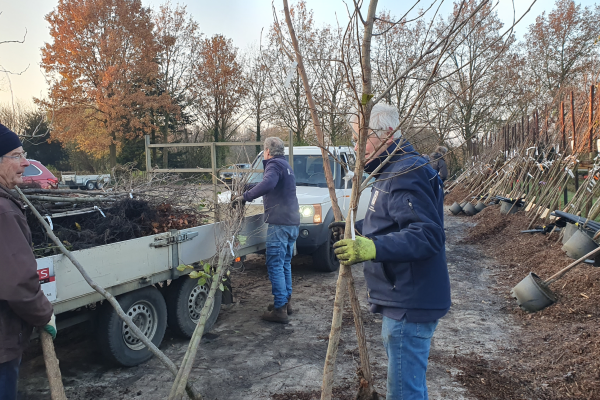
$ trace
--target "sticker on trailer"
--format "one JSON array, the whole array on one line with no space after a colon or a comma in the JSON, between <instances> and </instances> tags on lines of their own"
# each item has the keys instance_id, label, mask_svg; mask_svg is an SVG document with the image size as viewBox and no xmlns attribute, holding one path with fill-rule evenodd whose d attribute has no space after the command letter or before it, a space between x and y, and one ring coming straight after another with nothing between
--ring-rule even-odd
<instances>
[{"instance_id":1,"label":"sticker on trailer","mask_svg":"<svg viewBox=\"0 0 600 400\"><path fill-rule=\"evenodd\" d=\"M57 297L56 286L53 257L49 257L45 258L37 259L37 271L42 290L50 302L54 301Z\"/></svg>"}]
</instances>

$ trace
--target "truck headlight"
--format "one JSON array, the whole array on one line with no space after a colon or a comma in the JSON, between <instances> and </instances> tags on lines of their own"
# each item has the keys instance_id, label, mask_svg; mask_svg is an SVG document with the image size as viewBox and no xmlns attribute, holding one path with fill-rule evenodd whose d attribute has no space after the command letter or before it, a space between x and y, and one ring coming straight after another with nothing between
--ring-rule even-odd
<instances>
[{"instance_id":1,"label":"truck headlight","mask_svg":"<svg viewBox=\"0 0 600 400\"><path fill-rule=\"evenodd\" d=\"M314 224L322 223L322 209L320 204L316 204L312 205L300 205L299 210L302 222L307 223L316 223Z\"/></svg>"}]
</instances>

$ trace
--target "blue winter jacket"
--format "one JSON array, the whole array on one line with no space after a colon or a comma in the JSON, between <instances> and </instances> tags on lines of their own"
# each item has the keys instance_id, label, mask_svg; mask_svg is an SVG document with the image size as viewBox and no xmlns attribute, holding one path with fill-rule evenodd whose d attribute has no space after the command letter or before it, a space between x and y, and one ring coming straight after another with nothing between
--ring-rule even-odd
<instances>
[{"instance_id":1,"label":"blue winter jacket","mask_svg":"<svg viewBox=\"0 0 600 400\"><path fill-rule=\"evenodd\" d=\"M244 200L248 202L262 196L265 213L264 214L264 220L266 223L279 225L300 225L299 203L296 194L296 185L295 176L291 167L283 156L274 156L273 158L263 161L264 169L264 175L262 181L247 191L243 194Z\"/></svg>"},{"instance_id":2,"label":"blue winter jacket","mask_svg":"<svg viewBox=\"0 0 600 400\"><path fill-rule=\"evenodd\" d=\"M375 260L364 263L364 272L368 290L368 299L371 304L405 309L440 310L448 309L451 303L449 278L445 250L445 236L443 220L443 192L441 178L414 149L409 142L402 139L389 147L383 155L367 164L364 171L373 172L397 145L403 146L379 172L373 185L369 206L364 219L356 224L356 228L365 236L373 239L376 249L376 256Z\"/></svg>"}]
</instances>

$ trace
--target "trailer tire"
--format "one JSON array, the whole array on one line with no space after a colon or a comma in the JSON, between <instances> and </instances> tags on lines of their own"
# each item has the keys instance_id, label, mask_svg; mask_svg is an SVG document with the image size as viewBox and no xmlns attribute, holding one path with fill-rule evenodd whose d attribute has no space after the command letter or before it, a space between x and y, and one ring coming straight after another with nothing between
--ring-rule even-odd
<instances>
[{"instance_id":1,"label":"trailer tire","mask_svg":"<svg viewBox=\"0 0 600 400\"><path fill-rule=\"evenodd\" d=\"M197 325L201 310L206 300L209 290L209 286L199 286L196 279L192 279L186 276L183 276L175 280L166 288L167 318L169 328L176 334L187 338L191 337ZM214 305L205 325L204 333L208 333L217 320L220 311L222 300L222 292L218 289L215 294Z\"/></svg>"},{"instance_id":2,"label":"trailer tire","mask_svg":"<svg viewBox=\"0 0 600 400\"><path fill-rule=\"evenodd\" d=\"M320 246L317 249L313 254L313 265L315 269L321 272L333 272L338 270L339 266L339 261L335 255L333 245L335 242L332 232L329 232L328 240Z\"/></svg>"},{"instance_id":3,"label":"trailer tire","mask_svg":"<svg viewBox=\"0 0 600 400\"><path fill-rule=\"evenodd\" d=\"M93 181L90 181L86 182L85 188L88 190L94 190L96 187L96 183Z\"/></svg>"},{"instance_id":4,"label":"trailer tire","mask_svg":"<svg viewBox=\"0 0 600 400\"><path fill-rule=\"evenodd\" d=\"M97 181L95 184L95 188L99 190L103 189L104 185L104 182L100 181Z\"/></svg>"},{"instance_id":5,"label":"trailer tire","mask_svg":"<svg viewBox=\"0 0 600 400\"><path fill-rule=\"evenodd\" d=\"M153 354L134 336L109 303L105 302L99 313L97 334L100 348L107 360L127 367L136 366L150 359ZM126 314L130 316L136 324L150 339L158 347L162 341L165 333L167 322L167 311L164 298L156 287L151 286L118 296L117 300Z\"/></svg>"}]
</instances>

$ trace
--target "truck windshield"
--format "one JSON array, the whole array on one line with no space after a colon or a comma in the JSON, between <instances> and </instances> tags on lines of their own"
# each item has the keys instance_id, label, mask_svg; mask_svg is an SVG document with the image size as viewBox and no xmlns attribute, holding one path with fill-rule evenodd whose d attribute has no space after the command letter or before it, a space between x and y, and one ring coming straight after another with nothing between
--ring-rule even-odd
<instances>
[{"instance_id":1,"label":"truck windshield","mask_svg":"<svg viewBox=\"0 0 600 400\"><path fill-rule=\"evenodd\" d=\"M327 187L323 165L323 161L321 155L294 155L294 172L297 186L304 186ZM258 183L263 179L263 172L252 173L249 179L249 183ZM340 179L336 179L337 175L339 175L334 160L330 156L329 160L331 169L333 173L334 181L336 182ZM252 166L253 169L263 169L263 164L262 163L263 159L261 154L255 161ZM287 154L285 157L289 163L289 157Z\"/></svg>"}]
</instances>

